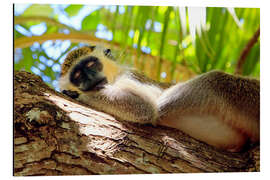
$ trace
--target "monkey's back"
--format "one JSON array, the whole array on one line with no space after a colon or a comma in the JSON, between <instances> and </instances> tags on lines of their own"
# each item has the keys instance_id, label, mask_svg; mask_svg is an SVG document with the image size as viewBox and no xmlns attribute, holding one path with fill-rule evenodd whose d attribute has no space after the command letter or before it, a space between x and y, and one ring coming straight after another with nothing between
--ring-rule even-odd
<instances>
[{"instance_id":1,"label":"monkey's back","mask_svg":"<svg viewBox=\"0 0 270 180\"><path fill-rule=\"evenodd\" d=\"M238 110L241 112L246 112L248 111L250 115L257 119L259 119L260 115L260 83L258 80L245 77L237 76L230 75L220 71L213 71L203 75L202 78L205 78L205 83L209 85L215 94L215 95L219 97L223 97L226 101L233 106ZM213 74L215 75L210 75Z\"/></svg>"}]
</instances>

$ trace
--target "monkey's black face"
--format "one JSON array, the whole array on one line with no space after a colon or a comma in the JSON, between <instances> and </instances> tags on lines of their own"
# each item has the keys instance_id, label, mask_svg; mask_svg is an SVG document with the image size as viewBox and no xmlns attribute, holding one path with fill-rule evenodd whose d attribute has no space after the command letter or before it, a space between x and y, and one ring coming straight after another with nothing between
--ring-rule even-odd
<instances>
[{"instance_id":1,"label":"monkey's black face","mask_svg":"<svg viewBox=\"0 0 270 180\"><path fill-rule=\"evenodd\" d=\"M75 65L70 74L70 82L79 88L80 90L85 91L96 91L102 89L107 82L108 82L106 77L104 76L102 72L103 66L102 64L97 57L91 56L90 56L83 59L77 64Z\"/></svg>"}]
</instances>

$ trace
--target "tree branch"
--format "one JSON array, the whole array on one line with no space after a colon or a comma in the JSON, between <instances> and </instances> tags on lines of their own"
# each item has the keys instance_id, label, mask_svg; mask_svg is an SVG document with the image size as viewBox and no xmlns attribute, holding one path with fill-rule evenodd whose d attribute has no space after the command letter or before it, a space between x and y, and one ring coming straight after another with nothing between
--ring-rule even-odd
<instances>
[{"instance_id":1,"label":"tree branch","mask_svg":"<svg viewBox=\"0 0 270 180\"><path fill-rule=\"evenodd\" d=\"M230 172L259 171L259 147L255 147L247 151L240 153L235 153L223 152L196 140L175 129L160 126L154 127L150 125L139 125L131 123L119 121L107 114L93 110L86 106L49 88L38 76L25 72L15 72L14 81L14 176L39 175L66 175L99 174L133 174L156 173L207 172Z\"/></svg>"},{"instance_id":2,"label":"tree branch","mask_svg":"<svg viewBox=\"0 0 270 180\"><path fill-rule=\"evenodd\" d=\"M258 28L258 29L254 34L252 38L250 39L248 43L243 50L244 51L242 51L237 63L235 74L242 74L243 72L243 66L247 56L250 51L257 41L257 40L260 35L260 28Z\"/></svg>"},{"instance_id":3,"label":"tree branch","mask_svg":"<svg viewBox=\"0 0 270 180\"><path fill-rule=\"evenodd\" d=\"M70 34L56 33L48 34L44 34L40 36L22 37L15 39L14 44L14 48L25 48L31 46L35 42L42 43L48 40L69 40L73 43L77 43L98 44L102 44L106 47L109 47L123 51L123 50L119 43L115 42L110 42L106 40L97 38L92 35L79 32L71 32ZM148 54L142 53L143 58L146 63L144 69L147 69L147 71L144 71L149 78L156 79L156 74L158 63L159 56L155 56ZM177 64L175 68L175 78L176 82L180 81L184 81L189 79L195 76L195 73L184 66L179 64ZM172 66L171 62L167 59L163 59L162 70L164 73L165 71L167 75L165 79L162 79L163 82L171 82L172 78L170 71L170 67ZM126 50L131 56L130 58L136 68L139 69L141 65L136 60L136 49L127 46ZM117 58L121 59L120 57Z\"/></svg>"},{"instance_id":4,"label":"tree branch","mask_svg":"<svg viewBox=\"0 0 270 180\"><path fill-rule=\"evenodd\" d=\"M20 16L15 16L14 19L14 24L21 24L26 23L30 21L35 22L45 22L50 24L54 26L56 26L60 28L64 28L70 30L72 32L77 31L77 30L67 25L61 23L54 19L48 17L42 16L26 16L28 17Z\"/></svg>"}]
</instances>

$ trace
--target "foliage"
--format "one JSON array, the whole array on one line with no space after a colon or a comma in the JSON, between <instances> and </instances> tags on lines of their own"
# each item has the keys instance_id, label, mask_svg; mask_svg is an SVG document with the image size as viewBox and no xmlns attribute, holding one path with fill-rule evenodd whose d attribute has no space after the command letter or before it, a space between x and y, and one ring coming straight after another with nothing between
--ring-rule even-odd
<instances>
[{"instance_id":1,"label":"foliage","mask_svg":"<svg viewBox=\"0 0 270 180\"><path fill-rule=\"evenodd\" d=\"M199 19L199 25L194 22L194 13L188 8L149 6L97 6L75 5L39 5L36 4L28 6L26 10L21 13L17 12L18 7L23 5L15 5L14 29L15 63L15 70L23 69L27 71L31 71L41 76L44 81L52 85L56 88L58 83L55 80L59 75L61 65L67 52L76 47L88 44L94 44L101 43L113 49L116 57L120 63L132 65L136 67L152 78L162 81L182 81L188 79L195 74L202 73L214 69L220 69L230 73L234 73L236 64L241 53L246 45L260 25L260 9L256 8L218 8L212 7L199 9L202 13ZM258 41L249 53L243 67L243 74L259 77L260 67L260 42ZM194 36L191 32L195 32Z\"/></svg>"}]
</instances>

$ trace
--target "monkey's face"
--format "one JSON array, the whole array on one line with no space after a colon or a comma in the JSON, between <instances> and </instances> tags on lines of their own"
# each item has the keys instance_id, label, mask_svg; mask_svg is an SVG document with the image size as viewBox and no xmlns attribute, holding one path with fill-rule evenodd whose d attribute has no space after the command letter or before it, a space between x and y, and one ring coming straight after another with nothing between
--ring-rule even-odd
<instances>
[{"instance_id":1,"label":"monkey's face","mask_svg":"<svg viewBox=\"0 0 270 180\"><path fill-rule=\"evenodd\" d=\"M97 57L93 56L87 56L78 62L71 71L70 76L69 78L71 83L76 86L82 91L98 90L102 89L107 82L108 82L106 77L105 76L102 72L103 68L103 65Z\"/></svg>"},{"instance_id":2,"label":"monkey's face","mask_svg":"<svg viewBox=\"0 0 270 180\"><path fill-rule=\"evenodd\" d=\"M65 61L62 66L62 70L61 74L60 85L62 90L74 90L78 89L80 91L97 91L103 88L107 83L112 81L112 72L115 72L113 63L115 63L110 50L102 47L97 46L86 46L88 47L83 47L75 50L69 53Z\"/></svg>"}]
</instances>

